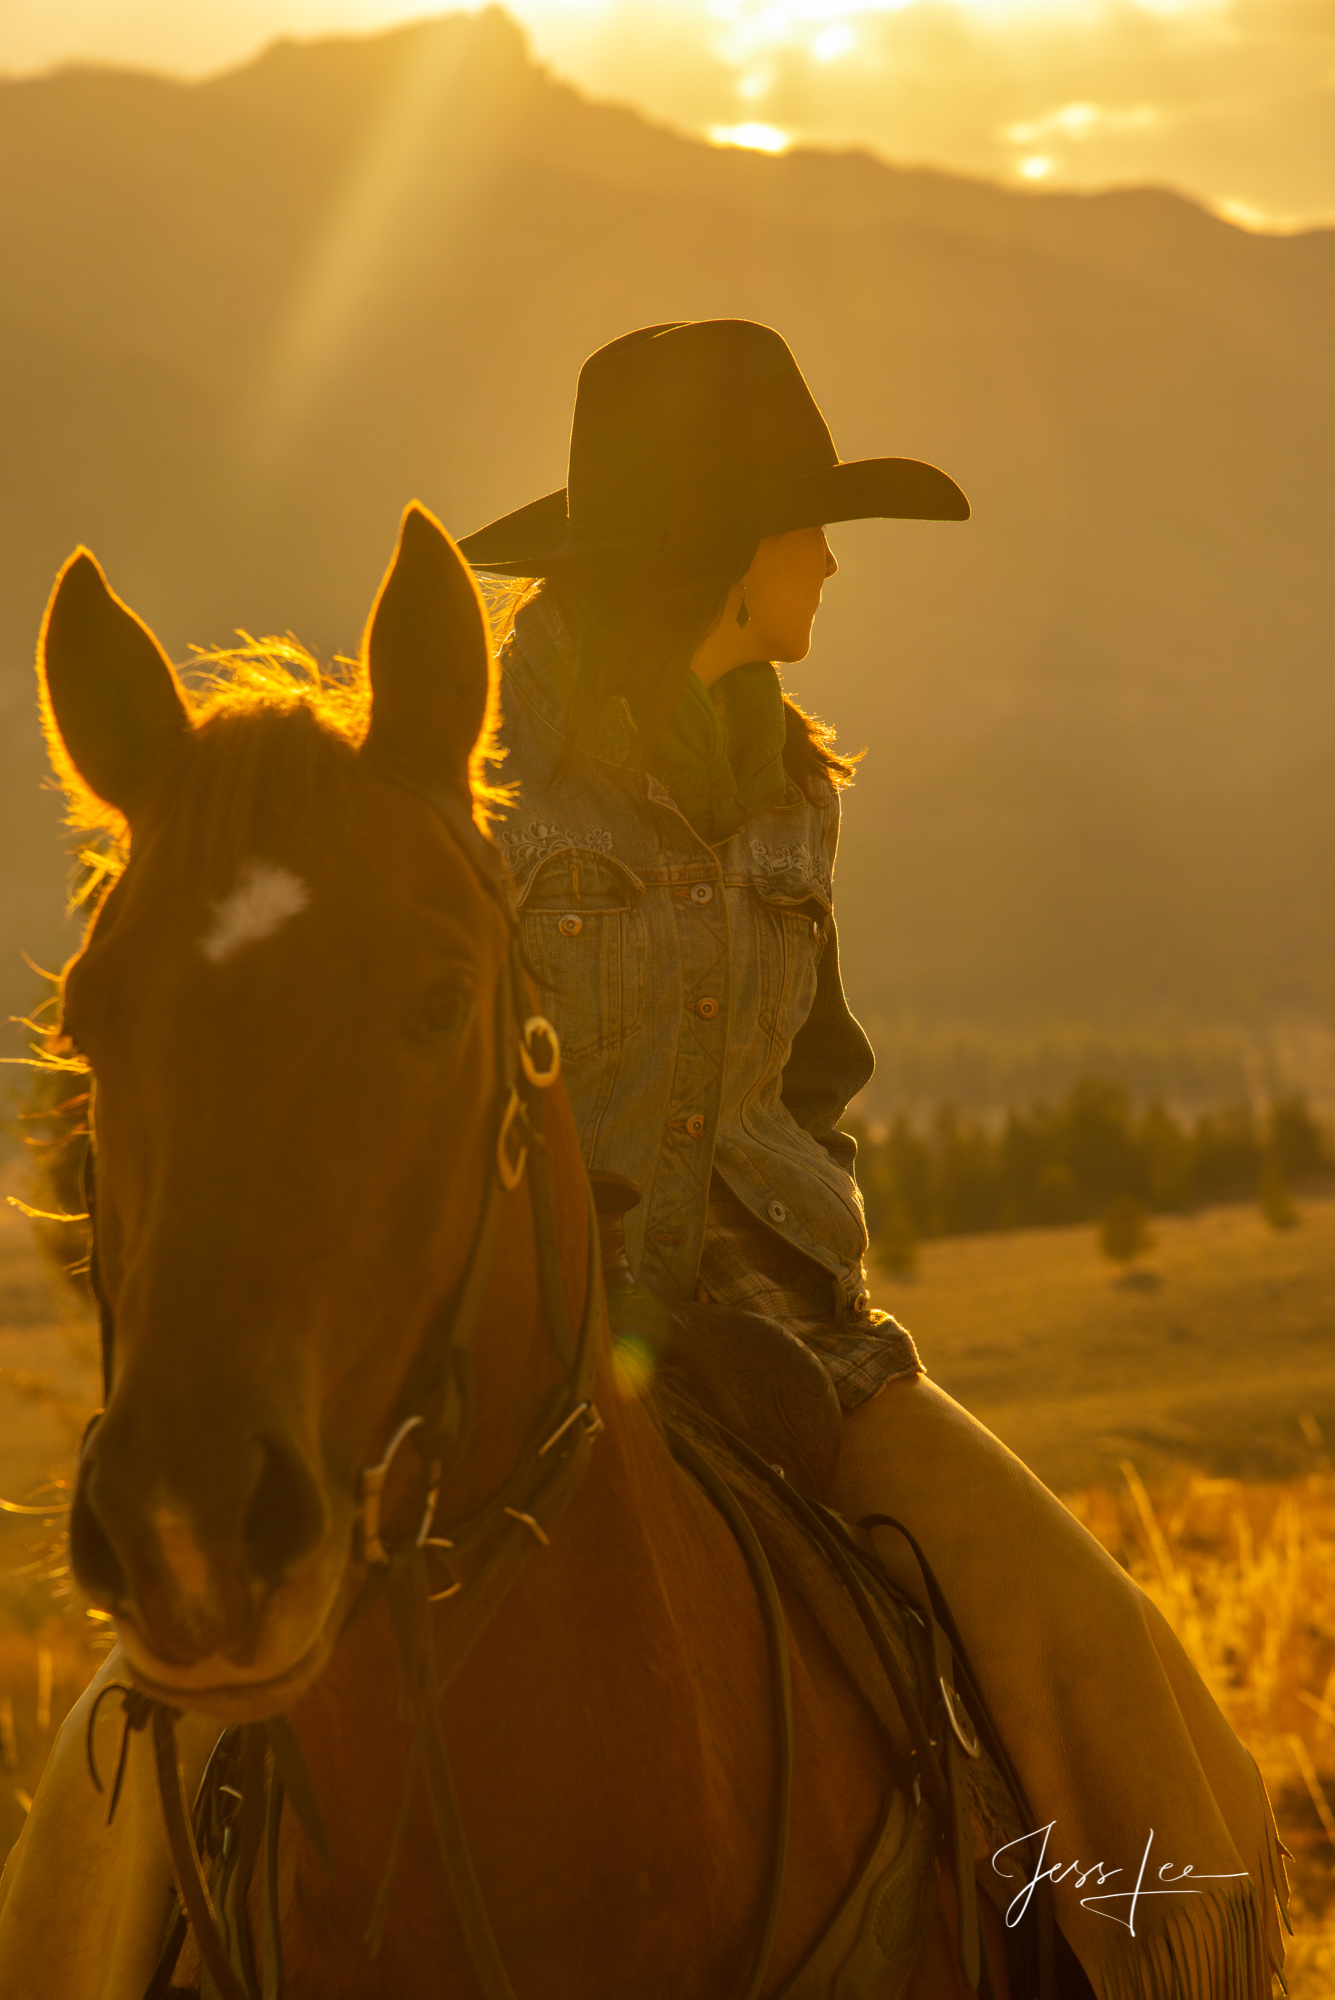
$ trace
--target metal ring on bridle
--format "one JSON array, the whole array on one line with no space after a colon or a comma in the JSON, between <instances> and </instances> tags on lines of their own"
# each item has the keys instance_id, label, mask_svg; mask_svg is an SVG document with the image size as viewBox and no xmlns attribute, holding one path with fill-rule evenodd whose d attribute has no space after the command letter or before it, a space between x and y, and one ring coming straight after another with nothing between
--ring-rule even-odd
<instances>
[{"instance_id":1,"label":"metal ring on bridle","mask_svg":"<svg viewBox=\"0 0 1335 2000\"><path fill-rule=\"evenodd\" d=\"M520 1035L520 1060L526 1079L536 1089L543 1090L551 1087L559 1078L561 1071L561 1053L559 1036L553 1025L544 1017L534 1015L525 1020ZM540 1069L534 1062L532 1045L535 1038L546 1039L550 1052L548 1066Z\"/></svg>"},{"instance_id":2,"label":"metal ring on bridle","mask_svg":"<svg viewBox=\"0 0 1335 2000\"><path fill-rule=\"evenodd\" d=\"M400 1446L409 1433L424 1422L422 1415L413 1415L404 1420L392 1437L381 1460L374 1466L364 1468L361 1475L362 1495L360 1509L362 1544L362 1560L369 1565L378 1566L388 1565L389 1557L380 1534L382 1492L387 1475ZM430 1506L434 1513L434 1493Z\"/></svg>"},{"instance_id":3,"label":"metal ring on bridle","mask_svg":"<svg viewBox=\"0 0 1335 2000\"><path fill-rule=\"evenodd\" d=\"M517 1088L512 1088L499 1131L496 1148L497 1169L503 1186L508 1193L516 1190L523 1176L528 1152L527 1139L514 1131L524 1118L524 1105Z\"/></svg>"}]
</instances>

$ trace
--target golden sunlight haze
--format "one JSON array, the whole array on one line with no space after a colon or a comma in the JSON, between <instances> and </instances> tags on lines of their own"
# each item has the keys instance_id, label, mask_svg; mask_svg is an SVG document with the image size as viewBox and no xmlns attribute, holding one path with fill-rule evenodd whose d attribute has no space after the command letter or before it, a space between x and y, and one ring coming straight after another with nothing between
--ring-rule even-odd
<instances>
[{"instance_id":1,"label":"golden sunlight haze","mask_svg":"<svg viewBox=\"0 0 1335 2000\"><path fill-rule=\"evenodd\" d=\"M666 123L772 153L794 143L868 147L887 158L1050 188L1156 184L1177 187L1248 225L1286 227L1335 218L1335 7L1330 0L656 0L510 0L542 60L586 90L630 102ZM198 76L238 62L275 37L367 32L447 10L421 0L166 0L68 0L58 9L29 0L0 7L0 71L25 72L72 60L108 61Z\"/></svg>"}]
</instances>

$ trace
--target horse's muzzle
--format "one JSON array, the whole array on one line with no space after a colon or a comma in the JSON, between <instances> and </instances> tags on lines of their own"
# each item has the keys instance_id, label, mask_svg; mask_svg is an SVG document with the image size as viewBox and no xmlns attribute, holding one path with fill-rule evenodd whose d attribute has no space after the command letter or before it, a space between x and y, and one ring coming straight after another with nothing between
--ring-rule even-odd
<instances>
[{"instance_id":1,"label":"horse's muzzle","mask_svg":"<svg viewBox=\"0 0 1335 2000\"><path fill-rule=\"evenodd\" d=\"M132 1423L119 1422L114 1407L89 1437L82 1459L70 1524L70 1556L75 1577L92 1602L113 1615L133 1654L140 1654L174 1678L206 1661L241 1669L246 1678L282 1672L307 1650L322 1625L344 1564L331 1548L330 1519L319 1482L299 1451L273 1436L227 1436L222 1425L188 1439L156 1424L152 1438Z\"/></svg>"}]
</instances>

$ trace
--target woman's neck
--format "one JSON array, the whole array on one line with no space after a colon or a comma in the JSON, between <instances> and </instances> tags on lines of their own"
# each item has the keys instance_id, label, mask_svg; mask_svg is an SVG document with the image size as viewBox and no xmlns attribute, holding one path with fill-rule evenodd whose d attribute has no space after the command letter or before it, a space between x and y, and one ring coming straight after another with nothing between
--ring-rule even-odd
<instances>
[{"instance_id":1,"label":"woman's neck","mask_svg":"<svg viewBox=\"0 0 1335 2000\"><path fill-rule=\"evenodd\" d=\"M724 675L736 667L753 661L758 657L753 639L744 627L738 625L737 618L743 599L742 583L733 584L717 622L692 655L691 669L707 689Z\"/></svg>"}]
</instances>

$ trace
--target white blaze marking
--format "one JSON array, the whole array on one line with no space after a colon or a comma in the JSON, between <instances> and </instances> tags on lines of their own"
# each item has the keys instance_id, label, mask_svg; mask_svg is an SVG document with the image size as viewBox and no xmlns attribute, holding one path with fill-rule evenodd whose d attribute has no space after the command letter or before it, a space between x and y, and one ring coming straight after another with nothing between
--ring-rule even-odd
<instances>
[{"instance_id":1,"label":"white blaze marking","mask_svg":"<svg viewBox=\"0 0 1335 2000\"><path fill-rule=\"evenodd\" d=\"M213 908L213 923L200 944L204 957L216 965L224 962L239 951L274 934L290 918L308 906L311 896L306 884L291 871L271 863L256 860L247 863L237 887Z\"/></svg>"},{"instance_id":2,"label":"white blaze marking","mask_svg":"<svg viewBox=\"0 0 1335 2000\"><path fill-rule=\"evenodd\" d=\"M153 1516L165 1562L184 1596L188 1598L203 1598L207 1593L209 1581L207 1560L197 1541L190 1525L183 1516L168 1506L158 1506Z\"/></svg>"}]
</instances>

